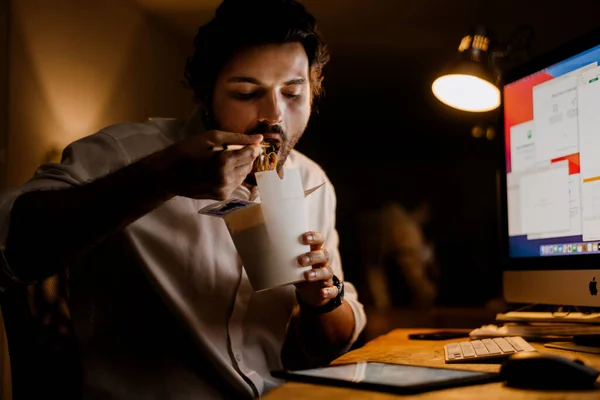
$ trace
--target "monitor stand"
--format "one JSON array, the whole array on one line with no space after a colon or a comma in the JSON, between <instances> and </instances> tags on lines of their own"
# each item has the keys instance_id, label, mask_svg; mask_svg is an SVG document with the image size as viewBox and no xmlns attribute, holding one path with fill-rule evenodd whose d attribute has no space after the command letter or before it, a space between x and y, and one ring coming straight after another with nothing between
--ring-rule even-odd
<instances>
[{"instance_id":1,"label":"monitor stand","mask_svg":"<svg viewBox=\"0 0 600 400\"><path fill-rule=\"evenodd\" d=\"M565 350L588 353L595 354L600 354L600 335L596 334L591 334L587 335L575 335L572 341L568 342L555 342L547 343L543 346L550 348Z\"/></svg>"},{"instance_id":2,"label":"monitor stand","mask_svg":"<svg viewBox=\"0 0 600 400\"><path fill-rule=\"evenodd\" d=\"M600 312L596 309L592 312L582 312L579 307L575 307L553 306L554 310L544 309L546 310L530 310L538 305L533 304L518 309L497 314L495 320L505 322L558 322L573 323L600 324Z\"/></svg>"},{"instance_id":3,"label":"monitor stand","mask_svg":"<svg viewBox=\"0 0 600 400\"><path fill-rule=\"evenodd\" d=\"M600 324L600 313L596 313L590 314L578 312L570 312L566 313L562 312L509 312L505 313L499 313L495 316L497 321L508 322L554 322L575 323L596 324Z\"/></svg>"}]
</instances>

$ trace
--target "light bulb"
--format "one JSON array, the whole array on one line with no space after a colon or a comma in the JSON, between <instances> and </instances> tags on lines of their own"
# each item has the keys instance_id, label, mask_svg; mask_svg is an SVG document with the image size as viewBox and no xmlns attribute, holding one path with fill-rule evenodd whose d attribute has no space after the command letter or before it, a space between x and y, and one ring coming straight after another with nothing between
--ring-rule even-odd
<instances>
[{"instance_id":1,"label":"light bulb","mask_svg":"<svg viewBox=\"0 0 600 400\"><path fill-rule=\"evenodd\" d=\"M450 74L439 77L432 83L432 90L435 96L442 102L450 106L461 110L473 112L481 112L490 111L497 108L501 102L499 89L491 83L483 79L471 75L459 74Z\"/></svg>"}]
</instances>

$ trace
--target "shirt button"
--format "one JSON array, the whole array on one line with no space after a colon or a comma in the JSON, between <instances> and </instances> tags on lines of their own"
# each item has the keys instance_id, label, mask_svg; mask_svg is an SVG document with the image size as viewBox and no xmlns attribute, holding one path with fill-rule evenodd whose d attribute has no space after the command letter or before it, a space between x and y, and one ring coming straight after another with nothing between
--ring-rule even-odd
<instances>
[{"instance_id":1,"label":"shirt button","mask_svg":"<svg viewBox=\"0 0 600 400\"><path fill-rule=\"evenodd\" d=\"M243 361L242 360L242 357L239 353L235 355L236 360L239 362Z\"/></svg>"}]
</instances>

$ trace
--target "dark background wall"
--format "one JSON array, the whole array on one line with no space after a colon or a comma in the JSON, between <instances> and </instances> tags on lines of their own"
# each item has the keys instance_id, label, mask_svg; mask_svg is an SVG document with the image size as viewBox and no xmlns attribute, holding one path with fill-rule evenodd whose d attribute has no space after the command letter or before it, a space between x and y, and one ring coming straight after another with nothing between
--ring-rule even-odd
<instances>
[{"instance_id":1,"label":"dark background wall","mask_svg":"<svg viewBox=\"0 0 600 400\"><path fill-rule=\"evenodd\" d=\"M445 1L401 2L381 1L324 2L339 4L336 11L314 1L304 1L310 9L312 5L331 46L332 60L325 72L326 96L321 103L321 111L298 147L323 165L337 189L339 200L338 222L341 238L341 252L349 275L360 279L360 266L356 252L356 217L362 210L374 208L390 200L397 200L409 206L423 200L431 201L433 216L432 236L444 277L439 302L443 304L479 304L500 293L500 266L498 262L496 172L498 166L497 149L501 128L499 114L494 112L481 115L452 111L434 99L429 88L437 73L454 54L464 32L475 23L483 23L493 30L498 39L505 40L520 26L531 25L535 32L531 56L543 53L569 40L596 28L600 2L588 1L563 2L555 1L515 2ZM472 137L472 128L477 125L496 127L497 135L493 140Z\"/></svg>"},{"instance_id":2,"label":"dark background wall","mask_svg":"<svg viewBox=\"0 0 600 400\"><path fill-rule=\"evenodd\" d=\"M329 69L326 83L327 95L320 104L320 110L298 148L320 163L328 174L337 191L338 199L338 228L340 233L342 257L349 279L360 280L361 265L358 256L357 219L362 212L373 210L390 201L398 201L410 208L422 201L430 202L433 215L430 237L434 242L444 276L440 302L446 304L470 304L483 301L490 296L490 287L481 283L486 280L497 282L496 247L496 196L497 140L477 139L471 135L471 128L482 117L474 117L461 124L439 116L443 111L435 112L437 106L430 97L427 85L415 84L411 87L389 78L394 74L388 72L368 80L359 60L336 56ZM464 291L451 290L465 281L461 275L468 273L477 276L467 298L463 298ZM497 119L489 115L484 126L494 126ZM498 290L495 283L492 290Z\"/></svg>"}]
</instances>

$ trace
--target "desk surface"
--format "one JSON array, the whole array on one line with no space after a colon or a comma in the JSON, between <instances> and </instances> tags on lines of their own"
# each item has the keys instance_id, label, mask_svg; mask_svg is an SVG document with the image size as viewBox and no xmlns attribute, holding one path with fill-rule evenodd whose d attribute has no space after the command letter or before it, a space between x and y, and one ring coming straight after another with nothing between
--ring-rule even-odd
<instances>
[{"instance_id":1,"label":"desk surface","mask_svg":"<svg viewBox=\"0 0 600 400\"><path fill-rule=\"evenodd\" d=\"M368 391L292 382L288 382L264 396L264 400L328 399L365 399L382 400L402 398L447 399L479 399L494 400L498 399L539 400L583 400L600 398L600 389L574 392L549 392L524 390L505 387L502 383L494 383L458 388L439 390L412 396L402 396ZM489 372L499 372L500 364L445 364L444 359L443 345L447 343L458 342L466 338L443 341L426 341L408 340L409 333L435 331L434 329L396 329L369 342L363 347L346 354L333 362L333 364L344 364L362 361L371 361L432 366ZM580 359L590 366L600 369L600 355L545 348L541 343L530 343L540 351Z\"/></svg>"}]
</instances>

